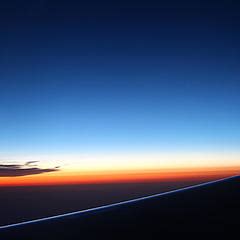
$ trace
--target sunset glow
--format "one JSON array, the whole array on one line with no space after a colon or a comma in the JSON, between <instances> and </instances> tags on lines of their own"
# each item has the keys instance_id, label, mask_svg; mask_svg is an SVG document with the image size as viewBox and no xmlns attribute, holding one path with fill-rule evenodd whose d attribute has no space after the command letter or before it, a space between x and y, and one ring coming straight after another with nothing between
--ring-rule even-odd
<instances>
[{"instance_id":1,"label":"sunset glow","mask_svg":"<svg viewBox=\"0 0 240 240\"><path fill-rule=\"evenodd\" d=\"M103 183L140 182L168 181L190 179L209 179L234 175L238 174L240 169L239 162L239 153L214 153L206 152L205 154L201 153L185 153L180 152L176 153L144 153L140 154L132 153L105 154L101 153L97 154L80 154L70 155L64 154L60 155L43 155L33 156L19 155L17 162L12 155L8 163L22 164L23 169L37 167L40 169L53 169L58 162L58 168L52 172L37 174L31 174L24 176L8 176L0 178L0 186L36 185L73 184ZM24 164L32 159L38 159L34 165Z\"/></svg>"}]
</instances>

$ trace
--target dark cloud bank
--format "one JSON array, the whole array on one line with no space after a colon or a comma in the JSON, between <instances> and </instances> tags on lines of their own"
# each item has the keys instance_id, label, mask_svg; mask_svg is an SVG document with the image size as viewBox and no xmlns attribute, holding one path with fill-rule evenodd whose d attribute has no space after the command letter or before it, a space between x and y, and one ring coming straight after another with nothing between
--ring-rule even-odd
<instances>
[{"instance_id":1,"label":"dark cloud bank","mask_svg":"<svg viewBox=\"0 0 240 240\"><path fill-rule=\"evenodd\" d=\"M50 172L58 171L59 169L59 167L49 168L41 168L37 166L38 161L30 161L23 164L0 164L0 177L16 177L21 176L32 175Z\"/></svg>"}]
</instances>

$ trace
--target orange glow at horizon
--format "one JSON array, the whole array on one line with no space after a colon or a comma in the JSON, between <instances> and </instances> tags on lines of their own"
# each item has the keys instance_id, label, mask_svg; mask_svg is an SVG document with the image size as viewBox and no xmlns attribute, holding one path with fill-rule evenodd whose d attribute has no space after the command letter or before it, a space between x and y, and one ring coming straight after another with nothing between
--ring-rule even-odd
<instances>
[{"instance_id":1,"label":"orange glow at horizon","mask_svg":"<svg viewBox=\"0 0 240 240\"><path fill-rule=\"evenodd\" d=\"M56 185L79 184L90 184L113 183L136 182L146 182L167 181L190 180L207 180L225 177L229 176L238 175L240 171L240 167L216 168L198 168L158 170L134 170L125 171L127 170L111 171L86 172L74 171L60 171L52 173L48 173L36 175L32 175L17 177L0 177L0 186L16 186L49 185Z\"/></svg>"}]
</instances>

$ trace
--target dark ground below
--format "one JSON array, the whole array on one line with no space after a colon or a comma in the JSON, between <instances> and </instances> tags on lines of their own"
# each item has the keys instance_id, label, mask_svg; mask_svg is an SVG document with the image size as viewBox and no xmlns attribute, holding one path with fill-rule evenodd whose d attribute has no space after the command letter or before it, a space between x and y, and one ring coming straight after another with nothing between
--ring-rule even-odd
<instances>
[{"instance_id":1,"label":"dark ground below","mask_svg":"<svg viewBox=\"0 0 240 240\"><path fill-rule=\"evenodd\" d=\"M16 239L20 240L24 239L57 239L140 239L167 239L171 238L178 239L188 236L194 239L199 237L216 239L220 237L226 237L223 239L238 239L240 227L239 219L240 213L240 177L236 177L228 180L197 188L184 191L150 199L99 211L77 216L37 223L0 231L0 239Z\"/></svg>"}]
</instances>

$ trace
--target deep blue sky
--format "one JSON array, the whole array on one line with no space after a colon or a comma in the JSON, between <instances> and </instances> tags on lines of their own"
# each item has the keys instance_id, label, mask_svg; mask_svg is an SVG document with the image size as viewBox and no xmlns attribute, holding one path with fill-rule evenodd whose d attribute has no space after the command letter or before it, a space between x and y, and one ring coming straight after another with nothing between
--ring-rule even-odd
<instances>
[{"instance_id":1,"label":"deep blue sky","mask_svg":"<svg viewBox=\"0 0 240 240\"><path fill-rule=\"evenodd\" d=\"M19 1L8 0L0 2L0 152L59 152L63 151L76 152L102 150L107 150L180 149L192 150L197 149L237 149L240 142L240 130L239 126L240 112L240 81L239 66L240 60L239 5L233 1L160 1L154 4L149 1L127 2L121 1L91 1L84 5L81 1Z\"/></svg>"}]
</instances>

